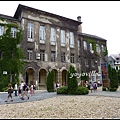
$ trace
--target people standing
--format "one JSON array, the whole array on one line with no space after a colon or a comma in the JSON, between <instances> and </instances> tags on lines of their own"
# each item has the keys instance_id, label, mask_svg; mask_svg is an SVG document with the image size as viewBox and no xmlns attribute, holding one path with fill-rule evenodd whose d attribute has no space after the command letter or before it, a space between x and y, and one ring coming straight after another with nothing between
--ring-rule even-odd
<instances>
[{"instance_id":1,"label":"people standing","mask_svg":"<svg viewBox=\"0 0 120 120\"><path fill-rule=\"evenodd\" d=\"M97 83L95 81L94 86L94 92L97 92Z\"/></svg>"},{"instance_id":2,"label":"people standing","mask_svg":"<svg viewBox=\"0 0 120 120\"><path fill-rule=\"evenodd\" d=\"M17 96L18 88L18 83L17 81L14 87L15 95L16 96Z\"/></svg>"},{"instance_id":3,"label":"people standing","mask_svg":"<svg viewBox=\"0 0 120 120\"><path fill-rule=\"evenodd\" d=\"M8 92L8 96L5 102L8 102L8 100L11 96L11 103L13 101L12 97L13 89L12 84L8 84L8 89L4 91L7 91Z\"/></svg>"},{"instance_id":4,"label":"people standing","mask_svg":"<svg viewBox=\"0 0 120 120\"><path fill-rule=\"evenodd\" d=\"M57 81L56 85L56 89L57 89L61 86L60 85Z\"/></svg>"},{"instance_id":5,"label":"people standing","mask_svg":"<svg viewBox=\"0 0 120 120\"><path fill-rule=\"evenodd\" d=\"M37 85L33 84L33 94L35 94L36 86Z\"/></svg>"}]
</instances>

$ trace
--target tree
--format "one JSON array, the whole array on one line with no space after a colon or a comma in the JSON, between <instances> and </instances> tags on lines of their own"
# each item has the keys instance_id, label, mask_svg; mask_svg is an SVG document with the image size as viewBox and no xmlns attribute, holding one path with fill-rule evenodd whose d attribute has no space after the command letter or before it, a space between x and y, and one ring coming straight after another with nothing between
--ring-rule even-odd
<instances>
[{"instance_id":1,"label":"tree","mask_svg":"<svg viewBox=\"0 0 120 120\"><path fill-rule=\"evenodd\" d=\"M70 94L74 94L78 87L77 75L76 77L75 75L76 71L74 67L75 66L70 65L70 68L68 72L67 78L68 92ZM71 74L74 74L72 78L71 79Z\"/></svg>"},{"instance_id":2,"label":"tree","mask_svg":"<svg viewBox=\"0 0 120 120\"><path fill-rule=\"evenodd\" d=\"M50 92L54 92L54 72L53 69L50 73L50 70L47 77L47 83L46 81L47 87L47 91Z\"/></svg>"},{"instance_id":3,"label":"tree","mask_svg":"<svg viewBox=\"0 0 120 120\"><path fill-rule=\"evenodd\" d=\"M118 88L118 72L114 69L116 68L112 68L109 64L108 67L108 78L110 79L110 83L109 90L112 91L116 91Z\"/></svg>"},{"instance_id":4,"label":"tree","mask_svg":"<svg viewBox=\"0 0 120 120\"><path fill-rule=\"evenodd\" d=\"M18 25L9 23L7 24L0 23L0 26L4 26L5 30L4 34L1 36L0 37L0 54L1 52L0 57L0 85L2 86L1 90L4 86L5 88L7 83L8 84L10 82L14 82L12 83L19 82L19 74L22 73L23 68L25 64L23 60L24 57L23 52L20 46L20 44L22 40L22 32L19 26ZM15 31L14 36L11 32L11 29L14 28L16 29L16 33ZM7 71L7 75L3 75L3 71ZM4 82L5 81L7 82Z\"/></svg>"}]
</instances>

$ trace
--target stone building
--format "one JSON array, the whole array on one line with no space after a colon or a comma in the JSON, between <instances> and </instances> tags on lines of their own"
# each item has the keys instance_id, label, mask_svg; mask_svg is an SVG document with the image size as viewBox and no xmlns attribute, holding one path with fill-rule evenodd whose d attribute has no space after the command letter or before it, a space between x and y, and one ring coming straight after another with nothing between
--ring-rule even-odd
<instances>
[{"instance_id":1,"label":"stone building","mask_svg":"<svg viewBox=\"0 0 120 120\"><path fill-rule=\"evenodd\" d=\"M37 87L37 89L46 89L46 80L48 72L49 71L54 70L55 76L54 83L59 82L61 86L62 85L67 84L67 71L69 70L70 64L74 66L78 73L81 73L81 71L85 72L89 72L93 70L100 74L101 74L101 66L100 68L101 63L105 62L107 61L106 57L103 53L107 47L107 40L104 39L100 37L93 35L82 33L82 27L81 16L77 16L77 20L74 20L50 13L26 6L19 4L19 5L13 17L13 19L20 21L20 23L23 33L23 39L21 45L22 48L24 52L24 56L25 56L24 60L26 64L25 68L24 68L22 77L24 81L30 85L30 84L35 83ZM100 75L98 75L93 77L91 76L88 77L94 81L95 81L102 78L97 77ZM80 80L80 78L77 79Z\"/></svg>"},{"instance_id":2,"label":"stone building","mask_svg":"<svg viewBox=\"0 0 120 120\"><path fill-rule=\"evenodd\" d=\"M112 54L108 56L108 64L110 64L112 68L115 68L116 70L120 70L120 54Z\"/></svg>"}]
</instances>

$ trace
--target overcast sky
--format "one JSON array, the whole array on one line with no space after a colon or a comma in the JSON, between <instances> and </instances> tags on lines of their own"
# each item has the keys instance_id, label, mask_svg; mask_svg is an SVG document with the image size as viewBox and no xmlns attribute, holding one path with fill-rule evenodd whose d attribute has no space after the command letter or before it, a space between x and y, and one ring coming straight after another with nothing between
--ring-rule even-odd
<instances>
[{"instance_id":1,"label":"overcast sky","mask_svg":"<svg viewBox=\"0 0 120 120\"><path fill-rule=\"evenodd\" d=\"M107 40L108 55L112 54L116 54L120 53L120 11L120 1L0 1L0 14L6 14L4 15L14 16L14 14L19 4L25 5L31 7L44 11L59 15L61 16L75 20L77 20L77 16L81 16L82 26L82 32L85 33L98 36L103 38Z\"/></svg>"}]
</instances>

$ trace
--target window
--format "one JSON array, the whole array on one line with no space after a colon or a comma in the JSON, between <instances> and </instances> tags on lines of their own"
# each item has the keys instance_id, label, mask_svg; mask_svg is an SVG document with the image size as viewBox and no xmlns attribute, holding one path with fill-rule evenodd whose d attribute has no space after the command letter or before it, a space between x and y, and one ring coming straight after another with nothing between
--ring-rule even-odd
<instances>
[{"instance_id":1,"label":"window","mask_svg":"<svg viewBox=\"0 0 120 120\"><path fill-rule=\"evenodd\" d=\"M12 27L11 30L11 37L16 38L16 28Z\"/></svg>"},{"instance_id":2,"label":"window","mask_svg":"<svg viewBox=\"0 0 120 120\"><path fill-rule=\"evenodd\" d=\"M66 62L65 56L65 52L62 52L61 55L61 62Z\"/></svg>"},{"instance_id":3,"label":"window","mask_svg":"<svg viewBox=\"0 0 120 120\"><path fill-rule=\"evenodd\" d=\"M92 57L91 62L91 66L94 67L95 66L94 63L94 59Z\"/></svg>"},{"instance_id":4,"label":"window","mask_svg":"<svg viewBox=\"0 0 120 120\"><path fill-rule=\"evenodd\" d=\"M27 50L28 54L28 60L33 60L33 51L31 50Z\"/></svg>"},{"instance_id":5,"label":"window","mask_svg":"<svg viewBox=\"0 0 120 120\"><path fill-rule=\"evenodd\" d=\"M40 43L45 43L45 27L44 26L40 26L40 30L39 34L40 38L38 39L40 39Z\"/></svg>"},{"instance_id":6,"label":"window","mask_svg":"<svg viewBox=\"0 0 120 120\"><path fill-rule=\"evenodd\" d=\"M41 61L45 61L45 50L40 50L40 59Z\"/></svg>"},{"instance_id":7,"label":"window","mask_svg":"<svg viewBox=\"0 0 120 120\"><path fill-rule=\"evenodd\" d=\"M80 48L80 41L78 39L78 48Z\"/></svg>"},{"instance_id":8,"label":"window","mask_svg":"<svg viewBox=\"0 0 120 120\"><path fill-rule=\"evenodd\" d=\"M28 23L28 35L27 33L28 37L28 41L33 42L34 34L34 24L32 23Z\"/></svg>"},{"instance_id":9,"label":"window","mask_svg":"<svg viewBox=\"0 0 120 120\"><path fill-rule=\"evenodd\" d=\"M61 30L61 46L65 46L65 31L63 30Z\"/></svg>"},{"instance_id":10,"label":"window","mask_svg":"<svg viewBox=\"0 0 120 120\"><path fill-rule=\"evenodd\" d=\"M79 55L78 58L78 63L81 63L81 59Z\"/></svg>"},{"instance_id":11,"label":"window","mask_svg":"<svg viewBox=\"0 0 120 120\"><path fill-rule=\"evenodd\" d=\"M100 47L97 43L96 46L96 52L100 53Z\"/></svg>"},{"instance_id":12,"label":"window","mask_svg":"<svg viewBox=\"0 0 120 120\"><path fill-rule=\"evenodd\" d=\"M92 50L92 43L90 43L90 50Z\"/></svg>"},{"instance_id":13,"label":"window","mask_svg":"<svg viewBox=\"0 0 120 120\"><path fill-rule=\"evenodd\" d=\"M86 67L88 64L88 60L89 59L85 58L85 63Z\"/></svg>"},{"instance_id":14,"label":"window","mask_svg":"<svg viewBox=\"0 0 120 120\"><path fill-rule=\"evenodd\" d=\"M72 32L70 32L70 47L72 47L73 49L74 45L74 33Z\"/></svg>"},{"instance_id":15,"label":"window","mask_svg":"<svg viewBox=\"0 0 120 120\"><path fill-rule=\"evenodd\" d=\"M55 45L56 39L56 32L55 28L51 28L51 44L54 45Z\"/></svg>"},{"instance_id":16,"label":"window","mask_svg":"<svg viewBox=\"0 0 120 120\"><path fill-rule=\"evenodd\" d=\"M55 53L56 55L55 51L51 51L51 61L54 62L55 62L55 58L56 57Z\"/></svg>"},{"instance_id":17,"label":"window","mask_svg":"<svg viewBox=\"0 0 120 120\"><path fill-rule=\"evenodd\" d=\"M87 42L85 41L83 41L84 50L87 50Z\"/></svg>"},{"instance_id":18,"label":"window","mask_svg":"<svg viewBox=\"0 0 120 120\"><path fill-rule=\"evenodd\" d=\"M101 45L102 48L102 52L104 52L104 45Z\"/></svg>"},{"instance_id":19,"label":"window","mask_svg":"<svg viewBox=\"0 0 120 120\"><path fill-rule=\"evenodd\" d=\"M75 54L71 53L70 62L73 63L74 63L74 55Z\"/></svg>"},{"instance_id":20,"label":"window","mask_svg":"<svg viewBox=\"0 0 120 120\"><path fill-rule=\"evenodd\" d=\"M4 26L0 26L0 36L2 36L4 32Z\"/></svg>"}]
</instances>

